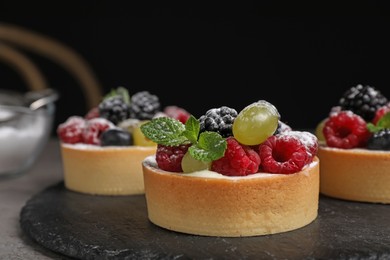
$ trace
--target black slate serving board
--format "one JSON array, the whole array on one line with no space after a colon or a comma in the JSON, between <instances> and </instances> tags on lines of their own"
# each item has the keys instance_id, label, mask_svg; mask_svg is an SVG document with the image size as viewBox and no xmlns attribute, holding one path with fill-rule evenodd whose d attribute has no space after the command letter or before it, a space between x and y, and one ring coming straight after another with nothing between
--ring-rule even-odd
<instances>
[{"instance_id":1,"label":"black slate serving board","mask_svg":"<svg viewBox=\"0 0 390 260\"><path fill-rule=\"evenodd\" d=\"M147 217L146 203L144 195L111 197L107 196L91 196L70 191L65 188L62 182L47 188L30 199L22 209L20 215L20 223L23 230L28 236L43 246L55 252L78 259L390 259L390 205L351 202L320 196L319 215L315 221L305 227L289 232L265 236L233 238L210 237L189 235L166 230L151 223Z\"/></svg>"}]
</instances>

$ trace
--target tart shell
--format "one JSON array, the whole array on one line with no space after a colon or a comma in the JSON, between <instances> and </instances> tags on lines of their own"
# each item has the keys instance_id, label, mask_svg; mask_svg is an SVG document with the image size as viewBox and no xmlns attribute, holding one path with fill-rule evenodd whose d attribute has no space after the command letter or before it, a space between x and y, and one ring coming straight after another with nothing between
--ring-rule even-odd
<instances>
[{"instance_id":1,"label":"tart shell","mask_svg":"<svg viewBox=\"0 0 390 260\"><path fill-rule=\"evenodd\" d=\"M318 156L321 160L320 169L321 174L320 181L320 192L325 195L336 198L354 201L377 203L390 203L390 152L366 150L364 149L339 149L320 146L318 152Z\"/></svg>"},{"instance_id":2,"label":"tart shell","mask_svg":"<svg viewBox=\"0 0 390 260\"><path fill-rule=\"evenodd\" d=\"M100 147L92 149L85 148L84 146L61 144L61 150L63 165L65 187L73 191L94 195L131 195L144 193L144 186L141 163L144 158L156 153L156 147L142 147L138 146L122 147Z\"/></svg>"},{"instance_id":3,"label":"tart shell","mask_svg":"<svg viewBox=\"0 0 390 260\"><path fill-rule=\"evenodd\" d=\"M258 174L254 176L217 178L188 176L182 173L173 173L164 171L157 168L147 159L142 162L144 176L145 192L149 220L158 226L175 231L190 234L209 236L234 237L240 237L272 234L294 230L309 224L316 219L318 213L319 193L319 161L316 156L314 161L300 172L293 174Z\"/></svg>"}]
</instances>

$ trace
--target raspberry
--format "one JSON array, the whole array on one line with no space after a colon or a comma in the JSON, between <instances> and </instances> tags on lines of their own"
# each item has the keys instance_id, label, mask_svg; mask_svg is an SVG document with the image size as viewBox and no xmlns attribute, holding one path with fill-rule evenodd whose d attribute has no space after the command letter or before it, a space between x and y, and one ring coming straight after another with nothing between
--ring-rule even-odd
<instances>
[{"instance_id":1,"label":"raspberry","mask_svg":"<svg viewBox=\"0 0 390 260\"><path fill-rule=\"evenodd\" d=\"M287 174L295 173L299 171L306 165L308 154L305 146L296 136L290 135L274 135L269 137L266 141L259 145L259 153L261 160L261 171L272 173L276 173Z\"/></svg>"},{"instance_id":2,"label":"raspberry","mask_svg":"<svg viewBox=\"0 0 390 260\"><path fill-rule=\"evenodd\" d=\"M167 146L159 144L158 144L156 152L156 160L158 165L160 169L167 171L174 172L183 172L182 168L181 163L183 157L186 153L188 149L191 145L189 144L184 144L177 146Z\"/></svg>"},{"instance_id":3,"label":"raspberry","mask_svg":"<svg viewBox=\"0 0 390 260\"><path fill-rule=\"evenodd\" d=\"M329 147L334 147L338 148L349 149L359 147L364 147L366 144L368 139L371 135L366 126L365 120L360 116L350 111L342 111L332 114L326 121L323 129L323 133L326 141L326 143Z\"/></svg>"},{"instance_id":4,"label":"raspberry","mask_svg":"<svg viewBox=\"0 0 390 260\"><path fill-rule=\"evenodd\" d=\"M100 116L99 112L99 108L97 107L92 107L94 108L90 109L84 117L87 121L88 120L99 117Z\"/></svg>"},{"instance_id":5,"label":"raspberry","mask_svg":"<svg viewBox=\"0 0 390 260\"><path fill-rule=\"evenodd\" d=\"M115 128L114 124L108 120L104 118L95 118L90 120L86 121L86 125L82 133L84 143L88 144L99 145L101 144L100 137L102 133L108 129Z\"/></svg>"},{"instance_id":6,"label":"raspberry","mask_svg":"<svg viewBox=\"0 0 390 260\"><path fill-rule=\"evenodd\" d=\"M308 159L306 163L311 163L313 159L316 155L318 150L318 141L317 137L313 134L309 132L305 131L286 131L288 132L283 132L282 135L289 136L294 136L300 140L305 147L308 155Z\"/></svg>"},{"instance_id":7,"label":"raspberry","mask_svg":"<svg viewBox=\"0 0 390 260\"><path fill-rule=\"evenodd\" d=\"M386 114L389 112L390 112L390 103L388 103L388 104L379 108L376 112L373 120L372 121L372 122L375 126L379 120Z\"/></svg>"},{"instance_id":8,"label":"raspberry","mask_svg":"<svg viewBox=\"0 0 390 260\"><path fill-rule=\"evenodd\" d=\"M83 117L77 116L71 116L63 123L58 126L57 130L57 134L62 142L67 143L73 144L77 143L81 143L83 142L83 138L82 133L84 128L86 124L86 122Z\"/></svg>"},{"instance_id":9,"label":"raspberry","mask_svg":"<svg viewBox=\"0 0 390 260\"><path fill-rule=\"evenodd\" d=\"M174 106L166 106L163 112L168 116L178 120L184 124L185 124L189 117L190 117L190 113L188 112L184 109L180 107Z\"/></svg>"},{"instance_id":10,"label":"raspberry","mask_svg":"<svg viewBox=\"0 0 390 260\"><path fill-rule=\"evenodd\" d=\"M227 144L227 148L223 157L217 160L212 162L211 166L211 170L228 176L244 176L258 172L259 166L261 161L260 157L256 151L248 146L243 145L238 142L234 137L230 137L226 139Z\"/></svg>"}]
</instances>

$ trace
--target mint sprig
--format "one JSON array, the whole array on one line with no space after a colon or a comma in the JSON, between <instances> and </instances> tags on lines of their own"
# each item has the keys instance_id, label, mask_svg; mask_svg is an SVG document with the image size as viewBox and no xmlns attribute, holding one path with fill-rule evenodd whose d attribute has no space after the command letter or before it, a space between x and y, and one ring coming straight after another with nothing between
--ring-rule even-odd
<instances>
[{"instance_id":1,"label":"mint sprig","mask_svg":"<svg viewBox=\"0 0 390 260\"><path fill-rule=\"evenodd\" d=\"M128 90L124 87L120 86L115 89L113 89L108 93L104 96L103 100L110 98L114 96L121 96L126 104L130 105L130 96Z\"/></svg>"},{"instance_id":2,"label":"mint sprig","mask_svg":"<svg viewBox=\"0 0 390 260\"><path fill-rule=\"evenodd\" d=\"M155 143L170 146L177 146L181 144L190 143L192 144L189 150L190 155L199 161L208 162L219 159L223 156L227 146L226 140L218 133L206 131L199 134L200 130L200 126L199 122L192 114L185 124L171 117L163 117L155 118L141 126L141 130L144 135Z\"/></svg>"},{"instance_id":3,"label":"mint sprig","mask_svg":"<svg viewBox=\"0 0 390 260\"><path fill-rule=\"evenodd\" d=\"M383 129L390 128L390 111L380 118L380 119L375 126L373 123L369 123L367 124L367 128L371 133L375 133Z\"/></svg>"}]
</instances>

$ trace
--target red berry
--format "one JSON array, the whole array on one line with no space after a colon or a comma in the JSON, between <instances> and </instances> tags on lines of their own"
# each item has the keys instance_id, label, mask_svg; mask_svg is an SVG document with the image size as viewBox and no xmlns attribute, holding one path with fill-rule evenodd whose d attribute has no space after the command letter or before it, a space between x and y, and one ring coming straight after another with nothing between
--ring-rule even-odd
<instances>
[{"instance_id":1,"label":"red berry","mask_svg":"<svg viewBox=\"0 0 390 260\"><path fill-rule=\"evenodd\" d=\"M160 169L167 171L174 172L183 172L181 165L181 162L183 157L186 153L188 149L191 145L189 144L185 144L177 146L167 146L159 144L158 144L156 152L156 161Z\"/></svg>"},{"instance_id":2,"label":"red berry","mask_svg":"<svg viewBox=\"0 0 390 260\"><path fill-rule=\"evenodd\" d=\"M258 172L259 166L261 161L260 157L256 151L250 147L240 144L234 137L230 137L226 139L227 144L227 148L223 157L217 160L212 162L211 166L211 170L228 176L244 176Z\"/></svg>"},{"instance_id":3,"label":"red berry","mask_svg":"<svg viewBox=\"0 0 390 260\"><path fill-rule=\"evenodd\" d=\"M371 135L366 126L366 123L364 119L358 115L348 110L344 110L337 113L331 114L325 123L323 128L323 132L326 142L329 147L334 147L339 148L348 149L365 146L370 136Z\"/></svg>"},{"instance_id":4,"label":"red berry","mask_svg":"<svg viewBox=\"0 0 390 260\"><path fill-rule=\"evenodd\" d=\"M295 136L282 135L270 136L266 141L259 145L259 153L261 160L261 171L272 173L290 174L295 173L299 171L305 166L307 161L308 155L305 145Z\"/></svg>"},{"instance_id":5,"label":"red berry","mask_svg":"<svg viewBox=\"0 0 390 260\"><path fill-rule=\"evenodd\" d=\"M318 141L317 137L313 134L309 132L305 131L286 131L288 132L283 132L282 135L293 136L297 137L302 143L305 147L308 155L307 162L306 161L307 164L312 162L313 158L317 155L318 149Z\"/></svg>"},{"instance_id":6,"label":"red berry","mask_svg":"<svg viewBox=\"0 0 390 260\"><path fill-rule=\"evenodd\" d=\"M88 144L99 145L100 145L100 135L105 131L112 128L116 128L114 124L108 120L104 118L93 118L93 119L86 121L86 125L82 132L84 143Z\"/></svg>"},{"instance_id":7,"label":"red berry","mask_svg":"<svg viewBox=\"0 0 390 260\"><path fill-rule=\"evenodd\" d=\"M188 119L190 117L190 113L188 112L184 109L180 107L176 106L167 106L166 108L165 106L164 113L169 117L171 117L178 120L184 124Z\"/></svg>"},{"instance_id":8,"label":"red berry","mask_svg":"<svg viewBox=\"0 0 390 260\"><path fill-rule=\"evenodd\" d=\"M83 138L82 133L84 128L86 124L86 122L83 117L75 116L70 116L64 123L60 124L57 128L57 134L61 141L65 143L75 144L76 143L81 143L83 142Z\"/></svg>"},{"instance_id":9,"label":"red berry","mask_svg":"<svg viewBox=\"0 0 390 260\"><path fill-rule=\"evenodd\" d=\"M94 108L90 109L84 117L87 121L88 120L99 117L100 115L98 107L92 107Z\"/></svg>"},{"instance_id":10,"label":"red berry","mask_svg":"<svg viewBox=\"0 0 390 260\"><path fill-rule=\"evenodd\" d=\"M379 120L386 114L389 112L390 112L390 103L386 105L379 108L376 112L373 120L372 121L372 122L375 126Z\"/></svg>"}]
</instances>

